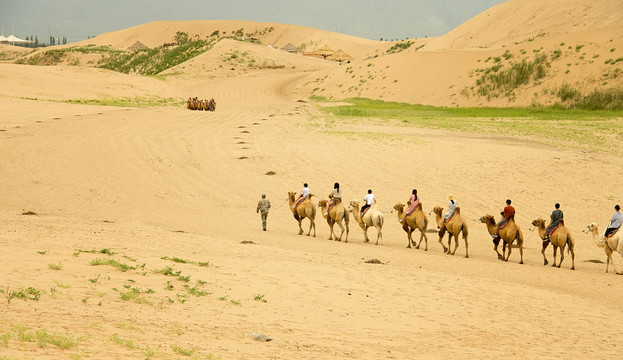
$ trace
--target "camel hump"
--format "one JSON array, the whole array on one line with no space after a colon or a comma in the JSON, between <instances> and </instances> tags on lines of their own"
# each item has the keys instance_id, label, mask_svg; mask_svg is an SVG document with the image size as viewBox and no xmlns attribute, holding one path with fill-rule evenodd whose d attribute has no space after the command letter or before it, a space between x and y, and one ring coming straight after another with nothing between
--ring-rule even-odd
<instances>
[{"instance_id":1,"label":"camel hump","mask_svg":"<svg viewBox=\"0 0 623 360\"><path fill-rule=\"evenodd\" d=\"M565 223L564 225L564 220L562 219L560 219L558 224L560 225L558 226L563 226L564 228Z\"/></svg>"},{"instance_id":2,"label":"camel hump","mask_svg":"<svg viewBox=\"0 0 623 360\"><path fill-rule=\"evenodd\" d=\"M515 214L511 214L509 217L508 221L511 222L509 221L514 221L515 219Z\"/></svg>"},{"instance_id":3,"label":"camel hump","mask_svg":"<svg viewBox=\"0 0 623 360\"><path fill-rule=\"evenodd\" d=\"M418 210L422 211L422 204L420 203L418 203L415 208L415 210Z\"/></svg>"},{"instance_id":4,"label":"camel hump","mask_svg":"<svg viewBox=\"0 0 623 360\"><path fill-rule=\"evenodd\" d=\"M456 207L455 212L453 213L460 215L461 211L460 212L460 207Z\"/></svg>"}]
</instances>

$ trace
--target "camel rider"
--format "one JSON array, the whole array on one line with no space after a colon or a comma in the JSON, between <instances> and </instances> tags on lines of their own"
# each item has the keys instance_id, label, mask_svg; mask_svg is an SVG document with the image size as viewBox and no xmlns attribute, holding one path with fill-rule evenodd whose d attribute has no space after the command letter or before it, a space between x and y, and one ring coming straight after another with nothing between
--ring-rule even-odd
<instances>
[{"instance_id":1,"label":"camel rider","mask_svg":"<svg viewBox=\"0 0 623 360\"><path fill-rule=\"evenodd\" d=\"M511 200L507 198L506 202L506 206L501 214L503 215L503 218L497 223L498 229L509 221L511 216L515 214L515 209L511 205Z\"/></svg>"},{"instance_id":2,"label":"camel rider","mask_svg":"<svg viewBox=\"0 0 623 360\"><path fill-rule=\"evenodd\" d=\"M292 208L294 209L308 197L310 193L307 183L304 183L304 187L301 192L301 195L297 199L295 203Z\"/></svg>"},{"instance_id":3,"label":"camel rider","mask_svg":"<svg viewBox=\"0 0 623 360\"><path fill-rule=\"evenodd\" d=\"M335 182L333 191L329 194L329 198L330 200L327 206L325 215L328 215L329 212L336 202L342 202L342 197L339 183Z\"/></svg>"},{"instance_id":4,"label":"camel rider","mask_svg":"<svg viewBox=\"0 0 623 360\"><path fill-rule=\"evenodd\" d=\"M549 235L552 229L553 229L558 226L560 221L564 218L564 214L563 213L560 209L560 205L561 204L557 203L555 205L555 209L552 213L550 217L551 221L547 228L546 227L545 237L542 241L549 241Z\"/></svg>"},{"instance_id":5,"label":"camel rider","mask_svg":"<svg viewBox=\"0 0 623 360\"><path fill-rule=\"evenodd\" d=\"M445 225L446 221L447 223L453 215L455 211L458 206L457 202L452 194L449 194L448 197L448 210L444 215L444 220L439 228L439 236L440 238L444 236L446 230Z\"/></svg>"},{"instance_id":6,"label":"camel rider","mask_svg":"<svg viewBox=\"0 0 623 360\"><path fill-rule=\"evenodd\" d=\"M604 234L604 240L607 240L607 238L617 232L623 223L623 213L620 212L620 206L616 204L615 208L615 212L612 217L605 233Z\"/></svg>"},{"instance_id":7,"label":"camel rider","mask_svg":"<svg viewBox=\"0 0 623 360\"><path fill-rule=\"evenodd\" d=\"M403 216L400 220L401 224L405 220L407 216L411 215L417 206L420 202L420 199L417 194L417 190L413 189L409 200L406 204L410 205L408 209L405 212Z\"/></svg>"},{"instance_id":8,"label":"camel rider","mask_svg":"<svg viewBox=\"0 0 623 360\"><path fill-rule=\"evenodd\" d=\"M366 202L363 207L362 207L360 212L362 217L367 208L369 208L375 200L375 197L370 188L368 191L368 193L364 198L363 200Z\"/></svg>"},{"instance_id":9,"label":"camel rider","mask_svg":"<svg viewBox=\"0 0 623 360\"><path fill-rule=\"evenodd\" d=\"M448 206L448 210L444 215L444 223L448 221L453 215L458 205L457 201L455 200L453 195L449 193L448 198L449 201Z\"/></svg>"}]
</instances>

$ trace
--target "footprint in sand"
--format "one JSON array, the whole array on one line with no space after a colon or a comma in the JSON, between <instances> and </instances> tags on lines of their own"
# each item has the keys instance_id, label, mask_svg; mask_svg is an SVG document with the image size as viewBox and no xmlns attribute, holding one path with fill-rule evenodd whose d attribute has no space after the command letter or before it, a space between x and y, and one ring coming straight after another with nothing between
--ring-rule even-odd
<instances>
[{"instance_id":1,"label":"footprint in sand","mask_svg":"<svg viewBox=\"0 0 623 360\"><path fill-rule=\"evenodd\" d=\"M243 160L244 159L248 159L248 157L244 156L242 156L237 159Z\"/></svg>"},{"instance_id":2,"label":"footprint in sand","mask_svg":"<svg viewBox=\"0 0 623 360\"><path fill-rule=\"evenodd\" d=\"M241 131L240 133L249 133L249 131L243 130L245 131Z\"/></svg>"}]
</instances>

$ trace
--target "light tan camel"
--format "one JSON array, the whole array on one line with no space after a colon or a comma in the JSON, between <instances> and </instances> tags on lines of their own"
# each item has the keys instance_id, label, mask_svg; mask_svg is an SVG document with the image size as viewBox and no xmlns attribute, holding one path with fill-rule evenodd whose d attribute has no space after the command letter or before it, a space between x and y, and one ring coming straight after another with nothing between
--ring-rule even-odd
<instances>
[{"instance_id":1,"label":"light tan camel","mask_svg":"<svg viewBox=\"0 0 623 360\"><path fill-rule=\"evenodd\" d=\"M451 220L444 224L443 209L442 207L435 207L432 211L436 216L436 223L440 229L442 229L443 225L448 232L448 248L442 242L443 237L445 230L440 230L439 234L439 242L445 250L443 251L449 255L454 255L458 247L458 235L462 233L466 249L465 257L468 258L468 229L467 225L460 214L460 207L456 208ZM455 239L455 246L454 251L450 252L451 243L453 235Z\"/></svg>"},{"instance_id":2,"label":"light tan camel","mask_svg":"<svg viewBox=\"0 0 623 360\"><path fill-rule=\"evenodd\" d=\"M298 221L299 231L298 235L303 235L302 222L303 218L309 218L310 222L310 227L307 236L310 236L313 227L314 232L313 236L316 237L315 224L315 220L316 210L315 206L311 200L313 195L309 194L306 199L297 206L293 208L294 203L296 202L295 197L296 192L288 192L289 196L289 206L292 212L295 219Z\"/></svg>"},{"instance_id":3,"label":"light tan camel","mask_svg":"<svg viewBox=\"0 0 623 360\"><path fill-rule=\"evenodd\" d=\"M376 200L362 218L360 214L360 209L358 201L351 201L350 204L351 210L354 218L363 230L364 234L364 242L369 242L367 231L369 227L375 227L378 232L376 246L382 238L382 228L384 221L384 217L382 213L378 209L376 205Z\"/></svg>"},{"instance_id":4,"label":"light tan camel","mask_svg":"<svg viewBox=\"0 0 623 360\"><path fill-rule=\"evenodd\" d=\"M424 251L427 251L427 244L428 240L426 234L428 223L428 219L426 215L422 210L422 205L420 202L411 214L405 218L405 220L401 223L403 230L407 233L408 243L407 248L411 248L411 244L418 250L423 239L425 240L425 247ZM405 214L404 206L402 203L398 203L393 207L397 212L399 222ZM412 238L412 234L416 229L419 230L421 234L419 242L416 244Z\"/></svg>"},{"instance_id":5,"label":"light tan camel","mask_svg":"<svg viewBox=\"0 0 623 360\"><path fill-rule=\"evenodd\" d=\"M499 233L499 238L497 237L498 231L497 223L492 215L488 214L480 218L481 223L485 224L490 235L493 237L494 247L499 259L507 262L510 256L513 242L516 240L520 251L520 260L519 264L523 264L523 242L524 240L522 232L514 220L514 215L511 216L508 222ZM500 238L504 241L502 254L499 253L498 248ZM508 253L505 257L504 255L508 246Z\"/></svg>"},{"instance_id":6,"label":"light tan camel","mask_svg":"<svg viewBox=\"0 0 623 360\"><path fill-rule=\"evenodd\" d=\"M612 258L612 253L615 251L620 252L619 253L623 259L623 241L621 238L620 230L615 234L607 240L603 240L603 233L599 233L598 225L595 223L590 223L584 231L585 232L591 232L593 236L593 240L598 247L602 247L607 255L606 272L607 274L610 262L612 265L616 274L623 274L623 273L617 271L614 262Z\"/></svg>"},{"instance_id":7,"label":"light tan camel","mask_svg":"<svg viewBox=\"0 0 623 360\"><path fill-rule=\"evenodd\" d=\"M548 265L548 260L546 259L545 250L551 241L553 248L553 254L554 258L552 267L560 267L564 258L564 250L566 245L568 245L567 251L571 254L572 262L571 270L575 270L575 265L574 261L575 257L574 248L574 239L564 224L564 220L559 220L558 228L551 234L549 242L544 242L542 248L541 252L543 255L544 261L544 265ZM546 236L546 227L544 219L539 218L533 221L532 225L538 229L539 235L542 241ZM558 247L560 250L560 262L556 265L556 256Z\"/></svg>"},{"instance_id":8,"label":"light tan camel","mask_svg":"<svg viewBox=\"0 0 623 360\"><path fill-rule=\"evenodd\" d=\"M334 235L336 241L341 241L344 232L346 232L345 243L349 242L348 241L349 227L349 215L347 210L343 205L341 201L335 200L336 204L333 206L327 215L325 215L327 206L328 205L326 200L320 200L319 205L321 212L323 216L327 221L329 225L330 229L330 235L329 240L333 240ZM341 233L339 237L334 234L334 225L337 223L341 230ZM344 221L345 225L342 225Z\"/></svg>"}]
</instances>

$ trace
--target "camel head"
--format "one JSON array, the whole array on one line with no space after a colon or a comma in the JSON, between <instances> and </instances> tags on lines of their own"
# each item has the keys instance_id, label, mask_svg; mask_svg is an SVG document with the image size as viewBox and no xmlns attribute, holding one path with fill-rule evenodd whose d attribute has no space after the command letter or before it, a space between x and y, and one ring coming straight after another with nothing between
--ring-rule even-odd
<instances>
[{"instance_id":1,"label":"camel head","mask_svg":"<svg viewBox=\"0 0 623 360\"><path fill-rule=\"evenodd\" d=\"M296 192L288 192L289 198L291 201L295 201L295 198Z\"/></svg>"},{"instance_id":2,"label":"camel head","mask_svg":"<svg viewBox=\"0 0 623 360\"><path fill-rule=\"evenodd\" d=\"M318 206L319 206L323 208L326 208L327 206L327 201L323 199L321 199L320 201L319 199Z\"/></svg>"},{"instance_id":3,"label":"camel head","mask_svg":"<svg viewBox=\"0 0 623 360\"><path fill-rule=\"evenodd\" d=\"M533 220L532 225L538 228L544 227L545 225L545 220L544 220L540 218L538 219Z\"/></svg>"},{"instance_id":4,"label":"camel head","mask_svg":"<svg viewBox=\"0 0 623 360\"><path fill-rule=\"evenodd\" d=\"M598 230L598 224L593 222L588 225L587 225L586 229L583 230L584 233L589 233L591 232L596 233L600 232Z\"/></svg>"},{"instance_id":5,"label":"camel head","mask_svg":"<svg viewBox=\"0 0 623 360\"><path fill-rule=\"evenodd\" d=\"M438 216L442 216L443 214L443 208L438 206L437 206L433 208L433 212Z\"/></svg>"},{"instance_id":6,"label":"camel head","mask_svg":"<svg viewBox=\"0 0 623 360\"><path fill-rule=\"evenodd\" d=\"M350 203L350 207L352 208L359 209L359 202L355 200L352 200Z\"/></svg>"},{"instance_id":7,"label":"camel head","mask_svg":"<svg viewBox=\"0 0 623 360\"><path fill-rule=\"evenodd\" d=\"M399 212L403 211L404 209L404 205L401 203L396 203L398 204L394 205L393 209Z\"/></svg>"},{"instance_id":8,"label":"camel head","mask_svg":"<svg viewBox=\"0 0 623 360\"><path fill-rule=\"evenodd\" d=\"M493 216L489 214L486 215L480 218L480 222L483 223L492 225L496 225L495 220Z\"/></svg>"}]
</instances>

